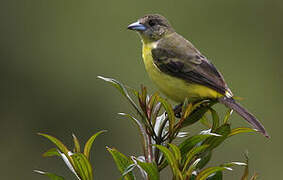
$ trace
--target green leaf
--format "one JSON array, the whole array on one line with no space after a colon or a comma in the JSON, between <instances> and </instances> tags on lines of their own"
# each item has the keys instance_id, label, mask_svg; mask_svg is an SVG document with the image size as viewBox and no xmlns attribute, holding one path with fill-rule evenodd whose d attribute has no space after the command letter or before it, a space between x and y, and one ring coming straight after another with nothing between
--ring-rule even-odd
<instances>
[{"instance_id":1,"label":"green leaf","mask_svg":"<svg viewBox=\"0 0 283 180\"><path fill-rule=\"evenodd\" d=\"M158 100L162 105L167 113L167 114L169 121L169 134L172 135L173 135L173 133L175 122L175 115L172 107L168 102L168 101L160 97L159 96Z\"/></svg>"},{"instance_id":2,"label":"green leaf","mask_svg":"<svg viewBox=\"0 0 283 180\"><path fill-rule=\"evenodd\" d=\"M97 76L98 78L110 83L118 90L119 90L119 91L123 96L128 97L128 95L129 97L128 92L124 85L118 81L114 79L110 78L103 77L101 76ZM129 98L131 99L130 96Z\"/></svg>"},{"instance_id":3,"label":"green leaf","mask_svg":"<svg viewBox=\"0 0 283 180\"><path fill-rule=\"evenodd\" d=\"M44 153L43 154L42 156L45 157L57 156L61 156L57 149L58 148L52 148L50 149Z\"/></svg>"},{"instance_id":4,"label":"green leaf","mask_svg":"<svg viewBox=\"0 0 283 180\"><path fill-rule=\"evenodd\" d=\"M139 104L145 115L148 117L146 103L147 105L147 91L146 86L145 88L142 84L141 87L141 92L138 92L138 96Z\"/></svg>"},{"instance_id":5,"label":"green leaf","mask_svg":"<svg viewBox=\"0 0 283 180\"><path fill-rule=\"evenodd\" d=\"M158 109L155 109L157 104L156 103L158 99L159 96L158 93L154 93L150 98L148 103L147 106L147 114L151 121L154 127L156 120L156 116L157 116L155 111L157 111ZM158 106L156 107L160 109L158 110L160 110L161 105L159 105L159 108ZM160 111L157 112L158 113Z\"/></svg>"},{"instance_id":6,"label":"green leaf","mask_svg":"<svg viewBox=\"0 0 283 180\"><path fill-rule=\"evenodd\" d=\"M204 114L200 120L201 123L208 128L211 128L212 126L208 121L207 116L206 118L206 114Z\"/></svg>"},{"instance_id":7,"label":"green leaf","mask_svg":"<svg viewBox=\"0 0 283 180\"><path fill-rule=\"evenodd\" d=\"M73 161L71 157L68 154L69 151L65 145L58 139L54 137L47 134L39 133L37 134L41 136L42 136L48 139L52 142L58 147L59 151L63 153L71 164L73 165Z\"/></svg>"},{"instance_id":8,"label":"green leaf","mask_svg":"<svg viewBox=\"0 0 283 180\"><path fill-rule=\"evenodd\" d=\"M227 163L217 167L210 167L205 169L200 172L199 173L196 178L196 180L207 180L207 178L211 176L211 175L220 171L227 170L232 170L231 167L235 165L242 165L240 166L244 165L244 166L247 164L240 162L230 162L232 163ZM222 180L222 176L221 174L221 178Z\"/></svg>"},{"instance_id":9,"label":"green leaf","mask_svg":"<svg viewBox=\"0 0 283 180\"><path fill-rule=\"evenodd\" d=\"M185 119L190 115L191 111L192 113L193 107L192 103L190 103L186 105L184 104L182 108L182 116L184 117L181 117Z\"/></svg>"},{"instance_id":10,"label":"green leaf","mask_svg":"<svg viewBox=\"0 0 283 180\"><path fill-rule=\"evenodd\" d=\"M189 164L194 157L198 154L204 151L209 145L200 145L202 146L195 147L190 150L187 154L186 156L186 160L183 168L183 172L185 172Z\"/></svg>"},{"instance_id":11,"label":"green leaf","mask_svg":"<svg viewBox=\"0 0 283 180\"><path fill-rule=\"evenodd\" d=\"M210 134L204 134L202 135L195 135L190 137L186 139L179 145L179 150L180 148L182 158L186 157L185 156L194 146L208 138L214 136Z\"/></svg>"},{"instance_id":12,"label":"green leaf","mask_svg":"<svg viewBox=\"0 0 283 180\"><path fill-rule=\"evenodd\" d=\"M233 109L228 109L228 111L227 111L225 116L223 120L223 122L225 125L228 121L233 112Z\"/></svg>"},{"instance_id":13,"label":"green leaf","mask_svg":"<svg viewBox=\"0 0 283 180\"><path fill-rule=\"evenodd\" d=\"M236 165L241 166L247 166L247 164L242 162L229 162L231 163L226 163L220 166L225 167L232 167Z\"/></svg>"},{"instance_id":14,"label":"green leaf","mask_svg":"<svg viewBox=\"0 0 283 180\"><path fill-rule=\"evenodd\" d=\"M220 135L222 136L213 136L206 139L203 143L204 144L209 144L210 146L206 149L208 150L212 150L218 146L227 138L231 131L230 125L229 124L225 124L221 126L215 130L215 133Z\"/></svg>"},{"instance_id":15,"label":"green leaf","mask_svg":"<svg viewBox=\"0 0 283 180\"><path fill-rule=\"evenodd\" d=\"M226 167L210 167L208 168L207 168L203 170L197 175L196 180L206 180L208 176L209 176L214 173L219 172L217 171L230 170Z\"/></svg>"},{"instance_id":16,"label":"green leaf","mask_svg":"<svg viewBox=\"0 0 283 180\"><path fill-rule=\"evenodd\" d=\"M122 177L126 176L129 172L132 172L137 165L136 164L132 164L128 166L124 171L122 175Z\"/></svg>"},{"instance_id":17,"label":"green leaf","mask_svg":"<svg viewBox=\"0 0 283 180\"><path fill-rule=\"evenodd\" d=\"M232 129L231 132L228 137L230 137L237 134L244 133L253 132L257 132L257 130L255 129L250 128L246 127L240 127L238 128Z\"/></svg>"},{"instance_id":18,"label":"green leaf","mask_svg":"<svg viewBox=\"0 0 283 180\"><path fill-rule=\"evenodd\" d=\"M93 180L93 174L91 165L88 159L84 154L80 153L75 153L72 155L71 156L74 162L74 168L76 172L81 179L82 180Z\"/></svg>"},{"instance_id":19,"label":"green leaf","mask_svg":"<svg viewBox=\"0 0 283 180\"><path fill-rule=\"evenodd\" d=\"M117 150L113 148L106 147L109 152L112 156L115 162L118 169L123 176L123 174L126 168L128 168L132 163L133 165L133 161ZM132 172L129 172L125 177L124 176L125 180L134 180L135 178Z\"/></svg>"},{"instance_id":20,"label":"green leaf","mask_svg":"<svg viewBox=\"0 0 283 180\"><path fill-rule=\"evenodd\" d=\"M158 99L159 95L156 91L152 96L151 94L151 96L148 103L148 107L152 112L152 109L154 105Z\"/></svg>"},{"instance_id":21,"label":"green leaf","mask_svg":"<svg viewBox=\"0 0 283 180\"><path fill-rule=\"evenodd\" d=\"M55 174L47 172L40 171L38 170L34 170L34 172L40 174L44 175L48 177L52 180L63 180L65 179L61 176L59 176Z\"/></svg>"},{"instance_id":22,"label":"green leaf","mask_svg":"<svg viewBox=\"0 0 283 180\"><path fill-rule=\"evenodd\" d=\"M247 165L246 166L243 174L241 178L241 180L248 180L249 172L249 161L248 152L245 153L246 163Z\"/></svg>"},{"instance_id":23,"label":"green leaf","mask_svg":"<svg viewBox=\"0 0 283 180\"><path fill-rule=\"evenodd\" d=\"M99 134L103 133L107 131L104 130L100 131L91 136L87 142L86 143L84 147L84 152L83 152L86 157L87 158L89 159L90 150L94 141L98 135L101 135Z\"/></svg>"},{"instance_id":24,"label":"green leaf","mask_svg":"<svg viewBox=\"0 0 283 180\"><path fill-rule=\"evenodd\" d=\"M123 84L116 80L111 78L106 78L101 76L97 76L98 78L110 83L117 89L118 89L121 94L125 97L127 98L127 99L134 108L138 113L141 117L144 117L142 112L140 110L136 103L134 103L134 102L130 96L128 92L126 87ZM134 90L131 91L134 91L136 95L138 92Z\"/></svg>"},{"instance_id":25,"label":"green leaf","mask_svg":"<svg viewBox=\"0 0 283 180\"><path fill-rule=\"evenodd\" d=\"M212 127L211 133L212 132L214 132L219 126L219 117L217 113L214 109L210 108L210 110L212 117L213 122Z\"/></svg>"},{"instance_id":26,"label":"green leaf","mask_svg":"<svg viewBox=\"0 0 283 180\"><path fill-rule=\"evenodd\" d=\"M208 151L201 153L200 158L201 159L199 163L197 165L197 169L201 169L205 167L210 160L212 156L212 151Z\"/></svg>"},{"instance_id":27,"label":"green leaf","mask_svg":"<svg viewBox=\"0 0 283 180\"><path fill-rule=\"evenodd\" d=\"M216 172L214 172L216 173L211 175L205 180L222 180L223 179L223 175L222 171L218 171Z\"/></svg>"},{"instance_id":28,"label":"green leaf","mask_svg":"<svg viewBox=\"0 0 283 180\"><path fill-rule=\"evenodd\" d=\"M207 102L203 103L201 106L197 107L196 106L200 104L194 105L193 110L187 118L183 121L182 126L183 127L185 127L193 124L201 119L204 115L210 108L212 106L217 102L212 101L207 104Z\"/></svg>"},{"instance_id":29,"label":"green leaf","mask_svg":"<svg viewBox=\"0 0 283 180\"><path fill-rule=\"evenodd\" d=\"M183 102L183 105L182 105L182 112L185 112L185 110L186 110L189 104L188 98L185 98L184 102ZM182 114L183 114L183 113Z\"/></svg>"},{"instance_id":30,"label":"green leaf","mask_svg":"<svg viewBox=\"0 0 283 180\"><path fill-rule=\"evenodd\" d=\"M58 139L52 136L45 134L42 133L38 133L38 135L42 136L48 139L56 145L61 152L62 152L67 156L69 151L65 145Z\"/></svg>"},{"instance_id":31,"label":"green leaf","mask_svg":"<svg viewBox=\"0 0 283 180\"><path fill-rule=\"evenodd\" d=\"M178 164L178 163L175 157L171 151L165 147L161 145L153 145L156 146L161 152L162 150L162 152L170 166L172 171L173 175L178 178L182 178L182 175L179 169Z\"/></svg>"},{"instance_id":32,"label":"green leaf","mask_svg":"<svg viewBox=\"0 0 283 180\"><path fill-rule=\"evenodd\" d=\"M76 153L80 153L80 145L79 141L75 135L76 134L72 134L74 143L74 152Z\"/></svg>"},{"instance_id":33,"label":"green leaf","mask_svg":"<svg viewBox=\"0 0 283 180\"><path fill-rule=\"evenodd\" d=\"M147 174L149 180L158 180L160 179L158 169L156 164L154 163L150 163L142 162L135 158L135 159L137 163Z\"/></svg>"},{"instance_id":34,"label":"green leaf","mask_svg":"<svg viewBox=\"0 0 283 180\"><path fill-rule=\"evenodd\" d=\"M191 174L190 178L188 179L191 180L195 180L196 176L197 175Z\"/></svg>"},{"instance_id":35,"label":"green leaf","mask_svg":"<svg viewBox=\"0 0 283 180\"><path fill-rule=\"evenodd\" d=\"M151 120L154 127L155 127L156 120L161 108L161 103L159 102L157 102L155 106L153 108L151 115Z\"/></svg>"},{"instance_id":36,"label":"green leaf","mask_svg":"<svg viewBox=\"0 0 283 180\"><path fill-rule=\"evenodd\" d=\"M200 159L196 159L189 167L185 174L187 180L188 177L190 180L195 180L196 176L192 174L195 169L197 168L197 164L199 163L201 159L199 158Z\"/></svg>"},{"instance_id":37,"label":"green leaf","mask_svg":"<svg viewBox=\"0 0 283 180\"><path fill-rule=\"evenodd\" d=\"M147 139L147 135L145 130L141 123L135 118L132 116L128 114L122 113L117 113L122 116L127 117L134 122L134 123L138 128L142 142L143 151L145 155L147 155L147 151L146 150L148 149L149 143Z\"/></svg>"},{"instance_id":38,"label":"green leaf","mask_svg":"<svg viewBox=\"0 0 283 180\"><path fill-rule=\"evenodd\" d=\"M181 153L179 147L173 144L169 143L168 144L172 151L174 155L176 160L177 160L178 164L182 163L181 162Z\"/></svg>"}]
</instances>

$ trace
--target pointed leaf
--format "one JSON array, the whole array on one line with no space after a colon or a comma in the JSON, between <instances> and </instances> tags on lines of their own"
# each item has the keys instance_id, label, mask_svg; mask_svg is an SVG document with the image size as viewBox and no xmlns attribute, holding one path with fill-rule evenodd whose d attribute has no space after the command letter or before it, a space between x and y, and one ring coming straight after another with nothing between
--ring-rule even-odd
<instances>
[{"instance_id":1,"label":"pointed leaf","mask_svg":"<svg viewBox=\"0 0 283 180\"><path fill-rule=\"evenodd\" d=\"M227 138L231 131L230 126L229 124L225 124L221 126L215 130L215 133L220 135L222 136L215 136L207 138L203 143L203 144L207 144L211 145L207 148L207 150L211 150L217 147L218 146Z\"/></svg>"},{"instance_id":2,"label":"pointed leaf","mask_svg":"<svg viewBox=\"0 0 283 180\"><path fill-rule=\"evenodd\" d=\"M126 176L127 174L133 171L136 166L137 168L137 165L136 164L132 164L130 165L126 168L122 174L122 177Z\"/></svg>"},{"instance_id":3,"label":"pointed leaf","mask_svg":"<svg viewBox=\"0 0 283 180\"><path fill-rule=\"evenodd\" d=\"M152 109L154 105L158 99L159 95L156 91L150 98L149 102L148 103L148 108L152 110Z\"/></svg>"},{"instance_id":4,"label":"pointed leaf","mask_svg":"<svg viewBox=\"0 0 283 180\"><path fill-rule=\"evenodd\" d=\"M225 167L211 167L207 168L203 170L197 175L196 180L206 180L207 178L208 177L212 174L218 172L218 171L229 170L229 168Z\"/></svg>"},{"instance_id":5,"label":"pointed leaf","mask_svg":"<svg viewBox=\"0 0 283 180\"><path fill-rule=\"evenodd\" d=\"M76 134L72 134L74 143L74 152L76 153L80 153L80 144L76 136L74 135Z\"/></svg>"},{"instance_id":6,"label":"pointed leaf","mask_svg":"<svg viewBox=\"0 0 283 180\"><path fill-rule=\"evenodd\" d=\"M223 167L232 167L236 165L241 166L247 166L247 164L242 162L229 162L231 163L227 163L220 165Z\"/></svg>"},{"instance_id":7,"label":"pointed leaf","mask_svg":"<svg viewBox=\"0 0 283 180\"><path fill-rule=\"evenodd\" d=\"M190 103L186 105L188 106L184 107L185 106L182 107L184 110L182 114L184 119L186 119L192 111L193 110L193 106L192 103Z\"/></svg>"},{"instance_id":8,"label":"pointed leaf","mask_svg":"<svg viewBox=\"0 0 283 180\"><path fill-rule=\"evenodd\" d=\"M100 131L96 133L92 136L91 136L87 142L86 143L84 147L84 155L87 156L85 157L89 159L90 150L94 141L98 135L101 135L99 134L103 133L107 131L103 130L101 131Z\"/></svg>"},{"instance_id":9,"label":"pointed leaf","mask_svg":"<svg viewBox=\"0 0 283 180\"><path fill-rule=\"evenodd\" d=\"M214 109L210 108L210 110L212 117L213 122L212 126L212 130L210 131L214 132L219 126L219 117L217 113Z\"/></svg>"},{"instance_id":10,"label":"pointed leaf","mask_svg":"<svg viewBox=\"0 0 283 180\"><path fill-rule=\"evenodd\" d=\"M233 112L233 109L228 109L228 111L227 111L223 121L224 124L228 122L229 119Z\"/></svg>"},{"instance_id":11,"label":"pointed leaf","mask_svg":"<svg viewBox=\"0 0 283 180\"><path fill-rule=\"evenodd\" d=\"M185 155L194 147L198 144L204 141L208 138L210 137L214 137L216 135L207 133L206 134L202 134L196 135L190 137L185 140L178 146L181 152L182 161L180 162L184 163L186 159L186 157ZM198 166L201 165L200 167L202 168L205 164L206 165L209 160L210 160L211 154L210 152L209 152L204 155L201 156L201 160L199 164L198 162ZM166 161L159 166L159 170L165 168L168 164L168 162Z\"/></svg>"},{"instance_id":12,"label":"pointed leaf","mask_svg":"<svg viewBox=\"0 0 283 180\"><path fill-rule=\"evenodd\" d=\"M155 146L163 153L165 157L171 168L173 175L177 177L182 177L182 175L179 169L178 164L178 163L175 157L171 151L165 147L160 145L153 145Z\"/></svg>"},{"instance_id":13,"label":"pointed leaf","mask_svg":"<svg viewBox=\"0 0 283 180\"><path fill-rule=\"evenodd\" d=\"M187 108L189 104L188 98L185 98L185 99L182 106L182 112L186 112L185 111Z\"/></svg>"},{"instance_id":14,"label":"pointed leaf","mask_svg":"<svg viewBox=\"0 0 283 180\"><path fill-rule=\"evenodd\" d=\"M151 121L154 127L156 119L156 115L155 118L152 118L153 116L155 106L159 96L158 97L158 93L154 93L150 98L148 103L147 106L147 114Z\"/></svg>"},{"instance_id":15,"label":"pointed leaf","mask_svg":"<svg viewBox=\"0 0 283 180\"><path fill-rule=\"evenodd\" d=\"M187 178L190 178L190 180L195 180L196 176L193 174L193 170L194 172L197 167L198 162L199 163L201 159L199 158L200 159L196 159L190 166L186 172L185 175Z\"/></svg>"},{"instance_id":16,"label":"pointed leaf","mask_svg":"<svg viewBox=\"0 0 283 180\"><path fill-rule=\"evenodd\" d=\"M121 174L123 174L126 168L128 168L132 163L133 165L133 161L129 158L125 156L125 155L121 153L117 150L113 148L106 147L109 152L112 156L115 162L117 167ZM125 179L126 180L133 180L135 179L133 174L134 173L130 172L124 177Z\"/></svg>"},{"instance_id":17,"label":"pointed leaf","mask_svg":"<svg viewBox=\"0 0 283 180\"><path fill-rule=\"evenodd\" d=\"M37 134L41 136L42 136L48 139L52 142L58 147L59 151L63 153L66 157L70 163L72 165L73 165L73 161L68 154L70 152L64 144L58 139L54 137L47 134L39 133Z\"/></svg>"},{"instance_id":18,"label":"pointed leaf","mask_svg":"<svg viewBox=\"0 0 283 180\"><path fill-rule=\"evenodd\" d=\"M197 169L201 169L205 167L210 160L212 156L212 151L208 151L201 153L201 155L199 155L199 156L201 160L200 161L197 165Z\"/></svg>"},{"instance_id":19,"label":"pointed leaf","mask_svg":"<svg viewBox=\"0 0 283 180\"><path fill-rule=\"evenodd\" d=\"M195 135L188 138L182 142L179 146L179 148L181 152L182 158L185 157L185 156L194 146L208 138L214 136L209 134L205 134L203 135Z\"/></svg>"},{"instance_id":20,"label":"pointed leaf","mask_svg":"<svg viewBox=\"0 0 283 180\"><path fill-rule=\"evenodd\" d=\"M161 108L161 103L159 102L157 102L155 106L153 108L151 115L151 120L154 127L155 127L157 118Z\"/></svg>"},{"instance_id":21,"label":"pointed leaf","mask_svg":"<svg viewBox=\"0 0 283 180\"><path fill-rule=\"evenodd\" d=\"M248 152L245 153L246 163L247 165L246 166L243 174L241 178L241 180L248 180L249 174L249 161Z\"/></svg>"},{"instance_id":22,"label":"pointed leaf","mask_svg":"<svg viewBox=\"0 0 283 180\"><path fill-rule=\"evenodd\" d=\"M179 147L173 144L169 143L168 144L172 151L174 155L176 160L177 160L178 164L180 164L181 160L181 153Z\"/></svg>"},{"instance_id":23,"label":"pointed leaf","mask_svg":"<svg viewBox=\"0 0 283 180\"><path fill-rule=\"evenodd\" d=\"M206 180L222 180L223 178L223 172L221 171L217 171L217 172L209 176Z\"/></svg>"},{"instance_id":24,"label":"pointed leaf","mask_svg":"<svg viewBox=\"0 0 283 180\"><path fill-rule=\"evenodd\" d=\"M147 174L148 179L151 180L159 180L160 176L159 178L159 174L157 166L155 163L148 163L140 161L136 159L135 159L137 163Z\"/></svg>"},{"instance_id":25,"label":"pointed leaf","mask_svg":"<svg viewBox=\"0 0 283 180\"><path fill-rule=\"evenodd\" d=\"M120 93L126 97L128 96L128 93L124 85L118 81L114 79L110 78L103 77L101 76L97 76L98 78L110 83L118 90L119 90Z\"/></svg>"},{"instance_id":26,"label":"pointed leaf","mask_svg":"<svg viewBox=\"0 0 283 180\"><path fill-rule=\"evenodd\" d=\"M85 155L81 153L75 153L71 156L74 162L74 168L76 172L81 179L82 180L93 180L93 174L91 165L89 161Z\"/></svg>"},{"instance_id":27,"label":"pointed leaf","mask_svg":"<svg viewBox=\"0 0 283 180\"><path fill-rule=\"evenodd\" d=\"M55 174L47 172L45 172L38 170L34 170L35 173L36 171L36 173L44 175L50 178L50 180L63 180L65 179L61 176L59 176Z\"/></svg>"},{"instance_id":28,"label":"pointed leaf","mask_svg":"<svg viewBox=\"0 0 283 180\"><path fill-rule=\"evenodd\" d=\"M148 149L149 143L148 141L146 132L144 128L140 122L140 121L137 120L137 119L130 115L125 113L118 113L118 114L123 116L126 117L127 117L134 122L134 123L138 128L140 135L141 140L144 154L147 155L147 151L146 150Z\"/></svg>"},{"instance_id":29,"label":"pointed leaf","mask_svg":"<svg viewBox=\"0 0 283 180\"><path fill-rule=\"evenodd\" d=\"M183 168L183 172L185 172L192 159L198 154L204 151L209 145L200 145L202 146L195 147L190 150L187 154L186 156L186 160Z\"/></svg>"},{"instance_id":30,"label":"pointed leaf","mask_svg":"<svg viewBox=\"0 0 283 180\"><path fill-rule=\"evenodd\" d=\"M162 105L167 113L167 114L169 121L169 134L171 134L172 135L175 123L175 115L172 107L167 100L164 99L160 97L159 96L158 100Z\"/></svg>"},{"instance_id":31,"label":"pointed leaf","mask_svg":"<svg viewBox=\"0 0 283 180\"><path fill-rule=\"evenodd\" d=\"M213 101L208 103L203 103L201 106L197 107L195 106L197 105L194 105L193 110L187 118L183 121L182 126L183 127L189 126L189 125L193 124L201 119L205 113L209 110L211 106L213 106L216 102Z\"/></svg>"},{"instance_id":32,"label":"pointed leaf","mask_svg":"<svg viewBox=\"0 0 283 180\"><path fill-rule=\"evenodd\" d=\"M200 120L201 123L208 128L211 128L212 126L208 121L207 116L206 118L206 114L204 114Z\"/></svg>"},{"instance_id":33,"label":"pointed leaf","mask_svg":"<svg viewBox=\"0 0 283 180\"><path fill-rule=\"evenodd\" d=\"M44 153L43 154L42 156L44 157L59 156L60 156L60 154L57 149L58 148L52 148L50 149Z\"/></svg>"},{"instance_id":34,"label":"pointed leaf","mask_svg":"<svg viewBox=\"0 0 283 180\"><path fill-rule=\"evenodd\" d=\"M142 112L140 110L136 103L133 101L128 92L126 87L123 84L116 80L111 78L106 78L101 76L97 76L98 78L110 83L117 89L118 89L121 94L125 97L127 98L127 99L134 108L138 113L141 117L144 117ZM137 93L137 91L133 91Z\"/></svg>"},{"instance_id":35,"label":"pointed leaf","mask_svg":"<svg viewBox=\"0 0 283 180\"><path fill-rule=\"evenodd\" d=\"M67 156L63 153L61 153L58 149L58 152L65 163L69 169L77 178L77 179L81 180L74 168L74 163L72 157L71 159L71 155L73 155L73 153L69 151Z\"/></svg>"},{"instance_id":36,"label":"pointed leaf","mask_svg":"<svg viewBox=\"0 0 283 180\"><path fill-rule=\"evenodd\" d=\"M255 129L250 128L246 127L240 127L238 128L232 129L231 132L228 137L230 137L237 134L244 133L253 132L257 132L257 130Z\"/></svg>"},{"instance_id":37,"label":"pointed leaf","mask_svg":"<svg viewBox=\"0 0 283 180\"><path fill-rule=\"evenodd\" d=\"M146 86L145 88L142 84L141 87L141 92L142 93L138 92L138 96L139 104L141 108L142 109L144 114L148 117L146 104L147 104L147 98L148 100L147 96L148 98L147 93L147 91Z\"/></svg>"},{"instance_id":38,"label":"pointed leaf","mask_svg":"<svg viewBox=\"0 0 283 180\"><path fill-rule=\"evenodd\" d=\"M47 134L39 133L37 134L41 136L42 136L48 139L56 145L60 151L64 153L66 155L67 155L69 151L65 145L58 139L54 137Z\"/></svg>"}]
</instances>

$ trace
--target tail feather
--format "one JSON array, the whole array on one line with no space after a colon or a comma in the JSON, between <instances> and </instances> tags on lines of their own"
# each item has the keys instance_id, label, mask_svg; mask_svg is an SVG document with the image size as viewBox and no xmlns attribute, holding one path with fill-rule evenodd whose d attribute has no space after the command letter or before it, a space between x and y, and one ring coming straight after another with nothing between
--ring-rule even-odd
<instances>
[{"instance_id":1,"label":"tail feather","mask_svg":"<svg viewBox=\"0 0 283 180\"><path fill-rule=\"evenodd\" d=\"M266 131L263 125L259 122L255 116L250 113L243 107L232 98L224 97L218 99L219 101L219 102L223 104L229 108L233 109L235 111L247 121L256 129L260 132L266 137L270 138L270 137Z\"/></svg>"}]
</instances>

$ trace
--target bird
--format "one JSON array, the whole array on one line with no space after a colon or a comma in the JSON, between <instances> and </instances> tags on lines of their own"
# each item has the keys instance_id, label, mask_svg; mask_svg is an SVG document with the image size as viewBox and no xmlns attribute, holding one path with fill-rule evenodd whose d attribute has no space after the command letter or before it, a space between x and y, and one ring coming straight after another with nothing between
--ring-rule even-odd
<instances>
[{"instance_id":1,"label":"bird","mask_svg":"<svg viewBox=\"0 0 283 180\"><path fill-rule=\"evenodd\" d=\"M211 62L189 41L177 33L166 18L158 14L147 14L140 18L135 22L126 27L130 30L136 31L139 35L143 44L142 51L142 55L146 71L149 75L150 79L155 83L161 92L174 101L181 104L186 98L191 102L196 102L200 100L209 99L215 100L238 113L241 116L252 126L266 137L270 137L264 127L257 118L236 101L231 90L230 90L223 77L223 76Z\"/></svg>"}]
</instances>

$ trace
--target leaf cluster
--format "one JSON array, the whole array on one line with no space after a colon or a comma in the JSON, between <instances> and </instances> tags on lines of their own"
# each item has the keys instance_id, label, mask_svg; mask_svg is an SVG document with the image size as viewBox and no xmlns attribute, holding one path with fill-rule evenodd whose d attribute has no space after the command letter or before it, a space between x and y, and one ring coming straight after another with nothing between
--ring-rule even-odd
<instances>
[{"instance_id":1,"label":"leaf cluster","mask_svg":"<svg viewBox=\"0 0 283 180\"><path fill-rule=\"evenodd\" d=\"M146 87L142 86L140 91L135 90L126 86L114 79L99 76L99 78L109 83L115 87L129 103L133 108L135 114L120 113L118 114L130 120L136 127L140 135L142 150L142 155L138 156L127 156L120 152L114 148L106 147L107 151L111 154L121 175L120 179L131 180L136 180L136 175L134 169L138 169L144 179L149 180L160 180L160 174L165 168L169 166L171 170L173 180L223 180L223 170L232 170L232 166L244 166L245 168L241 180L249 180L248 159L246 155L246 162L234 162L224 163L217 166L206 167L216 149L228 139L239 134L249 132L255 132L257 130L245 127L231 128L229 121L232 111L230 108L222 119L212 106L218 103L214 100L203 100L196 102L190 102L186 100L180 105L174 107L165 99L161 97L158 93L148 94ZM90 151L93 143L97 136L106 131L100 131L89 138L82 150L78 138L73 134L74 147L72 152L60 140L53 136L46 134L39 133L39 135L49 139L56 147L47 151L42 155L45 157L58 156L62 158L67 166L77 179L82 180L93 180L93 168L90 162ZM207 129L195 134L189 135L187 131L183 131L185 127L189 128L193 124L199 122ZM53 180L64 180L64 178L55 174L38 170L35 170L36 173L42 174ZM255 173L250 180L254 180L258 177ZM175 143L176 138L179 138L180 143Z\"/></svg>"},{"instance_id":2,"label":"leaf cluster","mask_svg":"<svg viewBox=\"0 0 283 180\"><path fill-rule=\"evenodd\" d=\"M56 147L57 148L52 148L47 151L43 153L43 157L47 157L58 156L62 158L70 170L76 177L77 179L82 180L93 180L93 170L92 166L90 162L90 151L94 141L98 135L106 131L103 130L96 133L89 138L84 147L83 151L81 151L81 147L79 141L75 135L73 133L73 137L74 145L73 151L70 151L60 140L53 136L47 134L39 133L39 135L44 137L50 140ZM52 180L64 180L64 178L55 174L38 170L34 170L34 172L44 175L48 177Z\"/></svg>"},{"instance_id":3,"label":"leaf cluster","mask_svg":"<svg viewBox=\"0 0 283 180\"><path fill-rule=\"evenodd\" d=\"M247 169L247 163L237 162L226 163L213 167L205 167L210 160L214 150L221 145L224 141L232 136L242 133L249 132L256 132L256 130L245 127L241 127L232 129L229 120L233 110L228 109L226 115L221 119L218 114L213 108L213 105L217 103L215 100L204 100L197 102L189 102L187 99L183 104L173 108L171 104L157 93L149 95L145 86L141 86L141 91L137 91L124 85L120 82L114 79L99 76L99 78L104 80L114 86L127 100L136 112L136 114L132 115L124 113L119 114L130 119L135 124L139 131L142 144L143 155L138 157L132 156L128 157L114 148L107 148L113 157L116 164L124 179L129 180L135 179L134 170L137 166L145 179L156 180L160 178L160 173L165 167L170 166L173 180L221 180L223 177L222 171L227 170L231 170L231 167L237 165L246 166L245 173ZM200 122L209 130L202 130L197 134L189 136L187 132L182 132L183 128L190 126L196 122ZM180 137L184 137L179 145L174 144L173 141ZM244 179L249 175L243 175ZM207 115L211 116L210 121Z\"/></svg>"}]
</instances>

